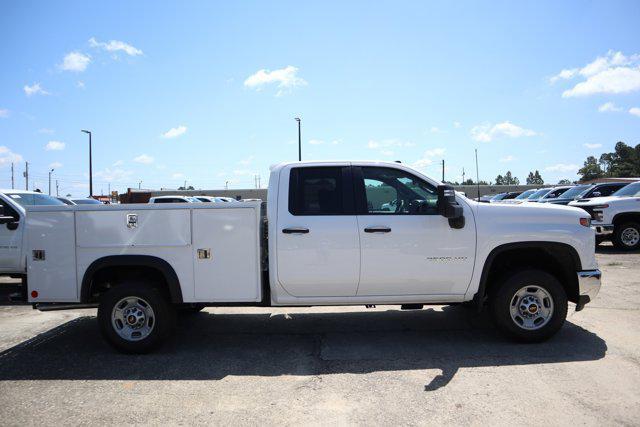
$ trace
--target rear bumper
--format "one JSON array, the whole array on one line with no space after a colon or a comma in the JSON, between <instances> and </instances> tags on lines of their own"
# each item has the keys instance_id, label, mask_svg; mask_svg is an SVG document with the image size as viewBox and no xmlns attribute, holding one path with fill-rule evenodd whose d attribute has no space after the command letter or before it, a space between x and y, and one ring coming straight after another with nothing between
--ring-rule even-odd
<instances>
[{"instance_id":1,"label":"rear bumper","mask_svg":"<svg viewBox=\"0 0 640 427\"><path fill-rule=\"evenodd\" d=\"M601 286L601 276L602 274L600 270L596 269L596 270L577 271L578 281L578 288L579 292L578 301L576 308L576 312L582 310L586 304L592 301L597 295Z\"/></svg>"},{"instance_id":2,"label":"rear bumper","mask_svg":"<svg viewBox=\"0 0 640 427\"><path fill-rule=\"evenodd\" d=\"M595 232L597 236L609 236L613 234L614 226L610 224L601 224L597 225L592 225L592 227L591 227Z\"/></svg>"}]
</instances>

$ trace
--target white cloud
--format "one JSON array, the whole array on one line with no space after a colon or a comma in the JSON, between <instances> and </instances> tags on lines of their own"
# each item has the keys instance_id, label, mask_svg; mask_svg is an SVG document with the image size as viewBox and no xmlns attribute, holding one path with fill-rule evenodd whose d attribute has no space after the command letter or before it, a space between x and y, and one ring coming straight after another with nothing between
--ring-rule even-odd
<instances>
[{"instance_id":1,"label":"white cloud","mask_svg":"<svg viewBox=\"0 0 640 427\"><path fill-rule=\"evenodd\" d=\"M182 135L187 132L187 127L183 125L180 125L177 127L172 128L165 132L161 134L161 137L167 139L175 138Z\"/></svg>"},{"instance_id":2,"label":"white cloud","mask_svg":"<svg viewBox=\"0 0 640 427\"><path fill-rule=\"evenodd\" d=\"M584 146L585 147L589 149L594 149L601 148L602 146L602 144L598 143L585 143Z\"/></svg>"},{"instance_id":3,"label":"white cloud","mask_svg":"<svg viewBox=\"0 0 640 427\"><path fill-rule=\"evenodd\" d=\"M430 149L425 151L422 157L417 160L413 162L411 166L416 169L423 169L430 165L434 163L433 157L441 157L445 154L446 150L443 148L436 148Z\"/></svg>"},{"instance_id":4,"label":"white cloud","mask_svg":"<svg viewBox=\"0 0 640 427\"><path fill-rule=\"evenodd\" d=\"M489 123L475 126L471 129L471 135L474 140L482 142L489 142L497 138L506 137L514 138L535 136L537 134L535 131L518 126L508 121L507 121L493 125Z\"/></svg>"},{"instance_id":5,"label":"white cloud","mask_svg":"<svg viewBox=\"0 0 640 427\"><path fill-rule=\"evenodd\" d=\"M507 155L499 159L499 161L504 163L513 161L514 159L515 161L515 157L511 155Z\"/></svg>"},{"instance_id":6,"label":"white cloud","mask_svg":"<svg viewBox=\"0 0 640 427\"><path fill-rule=\"evenodd\" d=\"M66 145L64 142L62 142L53 140L48 142L45 146L45 150L50 151L57 151L64 150Z\"/></svg>"},{"instance_id":7,"label":"white cloud","mask_svg":"<svg viewBox=\"0 0 640 427\"><path fill-rule=\"evenodd\" d=\"M112 166L115 167L119 167L123 165L124 163L124 161L122 160L116 160L118 161L114 162Z\"/></svg>"},{"instance_id":8,"label":"white cloud","mask_svg":"<svg viewBox=\"0 0 640 427\"><path fill-rule=\"evenodd\" d=\"M150 164L154 162L154 158L146 154L142 154L132 159L135 161L133 162L144 164Z\"/></svg>"},{"instance_id":9,"label":"white cloud","mask_svg":"<svg viewBox=\"0 0 640 427\"><path fill-rule=\"evenodd\" d=\"M266 69L261 69L247 78L244 82L244 86L252 89L261 90L265 85L276 84L279 89L280 89L276 95L279 96L296 87L307 85L307 82L302 78L297 75L298 68L290 65L287 67L270 71Z\"/></svg>"},{"instance_id":10,"label":"white cloud","mask_svg":"<svg viewBox=\"0 0 640 427\"><path fill-rule=\"evenodd\" d=\"M41 87L40 83L36 82L31 85L26 85L22 88L27 96L38 95L49 95L49 92L48 92Z\"/></svg>"},{"instance_id":11,"label":"white cloud","mask_svg":"<svg viewBox=\"0 0 640 427\"><path fill-rule=\"evenodd\" d=\"M453 124L454 128L460 128L462 126L461 122L457 121L454 121Z\"/></svg>"},{"instance_id":12,"label":"white cloud","mask_svg":"<svg viewBox=\"0 0 640 427\"><path fill-rule=\"evenodd\" d=\"M63 164L59 162L54 162L50 164L49 163L49 168L56 169L62 168Z\"/></svg>"},{"instance_id":13,"label":"white cloud","mask_svg":"<svg viewBox=\"0 0 640 427\"><path fill-rule=\"evenodd\" d=\"M380 150L380 154L386 157L389 157L394 155L394 151L392 150L386 150L382 149L384 150Z\"/></svg>"},{"instance_id":14,"label":"white cloud","mask_svg":"<svg viewBox=\"0 0 640 427\"><path fill-rule=\"evenodd\" d=\"M640 108L636 107L633 107L628 110L629 114L639 117L640 117Z\"/></svg>"},{"instance_id":15,"label":"white cloud","mask_svg":"<svg viewBox=\"0 0 640 427\"><path fill-rule=\"evenodd\" d=\"M324 140L312 139L307 142L311 145L321 145L325 143L325 141Z\"/></svg>"},{"instance_id":16,"label":"white cloud","mask_svg":"<svg viewBox=\"0 0 640 427\"><path fill-rule=\"evenodd\" d=\"M95 175L99 180L109 182L121 182L125 181L130 180L133 173L132 171L127 170L119 168L106 168L102 170L95 173Z\"/></svg>"},{"instance_id":17,"label":"white cloud","mask_svg":"<svg viewBox=\"0 0 640 427\"><path fill-rule=\"evenodd\" d=\"M143 55L143 51L127 43L121 41L115 40L111 40L108 42L99 42L93 37L89 39L89 45L95 48L102 49L109 52L123 52L130 56L136 56Z\"/></svg>"},{"instance_id":18,"label":"white cloud","mask_svg":"<svg viewBox=\"0 0 640 427\"><path fill-rule=\"evenodd\" d=\"M558 164L549 166L545 168L545 171L554 172L577 172L580 167L579 165L575 164L564 164L560 163Z\"/></svg>"},{"instance_id":19,"label":"white cloud","mask_svg":"<svg viewBox=\"0 0 640 427\"><path fill-rule=\"evenodd\" d=\"M65 55L62 63L58 66L61 70L75 72L83 72L91 62L91 58L87 55L77 51L73 51Z\"/></svg>"},{"instance_id":20,"label":"white cloud","mask_svg":"<svg viewBox=\"0 0 640 427\"><path fill-rule=\"evenodd\" d=\"M431 133L442 133L442 130L435 126L432 126L429 131Z\"/></svg>"},{"instance_id":21,"label":"white cloud","mask_svg":"<svg viewBox=\"0 0 640 427\"><path fill-rule=\"evenodd\" d=\"M51 134L55 133L55 131L54 129L46 128L42 128L38 130L38 133L43 134Z\"/></svg>"},{"instance_id":22,"label":"white cloud","mask_svg":"<svg viewBox=\"0 0 640 427\"><path fill-rule=\"evenodd\" d=\"M13 163L19 163L23 161L23 157L19 154L12 152L8 147L4 146L0 146L0 166L4 166Z\"/></svg>"},{"instance_id":23,"label":"white cloud","mask_svg":"<svg viewBox=\"0 0 640 427\"><path fill-rule=\"evenodd\" d=\"M617 106L612 102L607 102L603 104L598 108L599 113L600 112L617 112L622 111L622 108L621 108Z\"/></svg>"},{"instance_id":24,"label":"white cloud","mask_svg":"<svg viewBox=\"0 0 640 427\"><path fill-rule=\"evenodd\" d=\"M76 87L80 89L85 89L85 83L83 81L79 81L76 83Z\"/></svg>"},{"instance_id":25,"label":"white cloud","mask_svg":"<svg viewBox=\"0 0 640 427\"><path fill-rule=\"evenodd\" d=\"M629 56L611 50L605 55L598 58L581 68L565 69L549 80L553 83L559 80L569 80L579 77L583 79L572 88L564 91L562 96L566 98L571 97L587 96L595 94L617 94L633 92L640 90L640 55L636 54Z\"/></svg>"},{"instance_id":26,"label":"white cloud","mask_svg":"<svg viewBox=\"0 0 640 427\"><path fill-rule=\"evenodd\" d=\"M9 116L9 110L7 109L0 109L0 118L8 118Z\"/></svg>"},{"instance_id":27,"label":"white cloud","mask_svg":"<svg viewBox=\"0 0 640 427\"><path fill-rule=\"evenodd\" d=\"M171 175L172 179L182 179L186 176L184 174L180 173L174 173Z\"/></svg>"}]
</instances>

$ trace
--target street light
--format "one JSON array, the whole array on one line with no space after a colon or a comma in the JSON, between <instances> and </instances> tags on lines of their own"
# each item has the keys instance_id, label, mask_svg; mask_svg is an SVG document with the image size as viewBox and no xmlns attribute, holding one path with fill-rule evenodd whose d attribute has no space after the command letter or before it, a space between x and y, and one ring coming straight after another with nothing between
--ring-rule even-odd
<instances>
[{"instance_id":1,"label":"street light","mask_svg":"<svg viewBox=\"0 0 640 427\"><path fill-rule=\"evenodd\" d=\"M54 171L53 167L49 172L48 178L49 176L49 183L48 181L49 187L48 194L51 195L51 176Z\"/></svg>"},{"instance_id":2,"label":"street light","mask_svg":"<svg viewBox=\"0 0 640 427\"><path fill-rule=\"evenodd\" d=\"M94 196L93 195L92 186L92 135L91 131L87 130L82 130L80 131L89 135L89 175L90 197Z\"/></svg>"},{"instance_id":3,"label":"street light","mask_svg":"<svg viewBox=\"0 0 640 427\"><path fill-rule=\"evenodd\" d=\"M301 119L298 117L295 118L295 119L298 125L298 139L299 157L299 161L301 161Z\"/></svg>"}]
</instances>

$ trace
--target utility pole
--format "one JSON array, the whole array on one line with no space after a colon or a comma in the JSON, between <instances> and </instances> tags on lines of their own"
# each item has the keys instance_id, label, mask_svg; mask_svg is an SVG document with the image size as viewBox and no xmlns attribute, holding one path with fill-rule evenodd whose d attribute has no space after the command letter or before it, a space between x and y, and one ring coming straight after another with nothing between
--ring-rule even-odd
<instances>
[{"instance_id":1,"label":"utility pole","mask_svg":"<svg viewBox=\"0 0 640 427\"><path fill-rule=\"evenodd\" d=\"M446 181L445 180L445 161L443 158L442 163L442 182Z\"/></svg>"},{"instance_id":2,"label":"utility pole","mask_svg":"<svg viewBox=\"0 0 640 427\"><path fill-rule=\"evenodd\" d=\"M301 119L298 117L295 118L295 119L298 125L298 147L299 161L301 161Z\"/></svg>"},{"instance_id":3,"label":"utility pole","mask_svg":"<svg viewBox=\"0 0 640 427\"><path fill-rule=\"evenodd\" d=\"M54 171L53 167L49 172L48 175L48 194L51 195L51 176Z\"/></svg>"},{"instance_id":4,"label":"utility pole","mask_svg":"<svg viewBox=\"0 0 640 427\"><path fill-rule=\"evenodd\" d=\"M28 162L25 162L25 170L23 174L23 175L25 179L25 190L29 191L29 179Z\"/></svg>"},{"instance_id":5,"label":"utility pole","mask_svg":"<svg viewBox=\"0 0 640 427\"><path fill-rule=\"evenodd\" d=\"M262 188L261 187L261 178L259 174L258 176L258 189Z\"/></svg>"},{"instance_id":6,"label":"utility pole","mask_svg":"<svg viewBox=\"0 0 640 427\"><path fill-rule=\"evenodd\" d=\"M138 188L141 189L141 185L142 181L138 181L140 182L137 184L139 184Z\"/></svg>"},{"instance_id":7,"label":"utility pole","mask_svg":"<svg viewBox=\"0 0 640 427\"><path fill-rule=\"evenodd\" d=\"M466 183L465 182L465 171L463 166L462 173L462 184Z\"/></svg>"},{"instance_id":8,"label":"utility pole","mask_svg":"<svg viewBox=\"0 0 640 427\"><path fill-rule=\"evenodd\" d=\"M228 190L228 187L229 181L226 181L225 184L225 190Z\"/></svg>"},{"instance_id":9,"label":"utility pole","mask_svg":"<svg viewBox=\"0 0 640 427\"><path fill-rule=\"evenodd\" d=\"M56 180L56 197L60 196L59 195L59 186L57 178Z\"/></svg>"},{"instance_id":10,"label":"utility pole","mask_svg":"<svg viewBox=\"0 0 640 427\"><path fill-rule=\"evenodd\" d=\"M94 196L93 195L92 178L92 135L91 131L86 130L82 130L80 131L89 135L89 179L90 197Z\"/></svg>"},{"instance_id":11,"label":"utility pole","mask_svg":"<svg viewBox=\"0 0 640 427\"><path fill-rule=\"evenodd\" d=\"M14 164L12 161L11 166L11 188L14 189Z\"/></svg>"}]
</instances>

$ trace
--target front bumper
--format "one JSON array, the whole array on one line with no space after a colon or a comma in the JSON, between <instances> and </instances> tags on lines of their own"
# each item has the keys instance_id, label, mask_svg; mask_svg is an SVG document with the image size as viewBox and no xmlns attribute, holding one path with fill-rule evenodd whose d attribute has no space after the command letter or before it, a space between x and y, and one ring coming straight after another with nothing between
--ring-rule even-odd
<instances>
[{"instance_id":1,"label":"front bumper","mask_svg":"<svg viewBox=\"0 0 640 427\"><path fill-rule=\"evenodd\" d=\"M593 300L597 295L601 286L601 278L602 272L598 269L595 270L577 271L578 281L578 301L576 307L576 311L582 310L586 304Z\"/></svg>"},{"instance_id":2,"label":"front bumper","mask_svg":"<svg viewBox=\"0 0 640 427\"><path fill-rule=\"evenodd\" d=\"M592 224L591 228L594 230L597 236L608 236L612 235L614 230L614 226L610 224Z\"/></svg>"}]
</instances>

